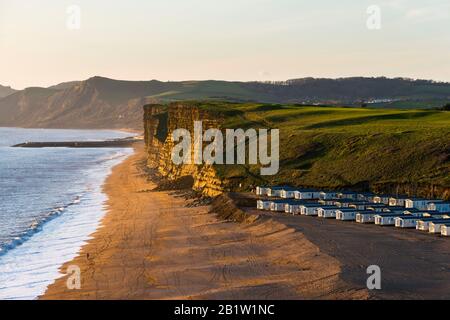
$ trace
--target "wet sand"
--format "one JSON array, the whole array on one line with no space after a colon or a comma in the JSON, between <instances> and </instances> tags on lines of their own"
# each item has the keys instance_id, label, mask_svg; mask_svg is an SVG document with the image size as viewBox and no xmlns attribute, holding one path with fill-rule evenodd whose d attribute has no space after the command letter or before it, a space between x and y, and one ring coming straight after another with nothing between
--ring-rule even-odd
<instances>
[{"instance_id":1,"label":"wet sand","mask_svg":"<svg viewBox=\"0 0 450 320\"><path fill-rule=\"evenodd\" d=\"M61 267L63 274L71 264L81 268L81 290L68 290L66 284L67 276L62 277L49 287L42 299L365 299L369 296L366 290L342 280L342 266L339 260L323 252L300 232L279 222L268 219L259 219L254 222L241 224L222 221L212 214L206 206L186 208L187 201L173 193L150 191L155 185L148 181L137 165L145 156L142 144L138 144L134 155L115 168L105 184L104 189L109 198L107 205L107 212L100 228L93 234L93 238L83 247L78 257Z\"/></svg>"}]
</instances>

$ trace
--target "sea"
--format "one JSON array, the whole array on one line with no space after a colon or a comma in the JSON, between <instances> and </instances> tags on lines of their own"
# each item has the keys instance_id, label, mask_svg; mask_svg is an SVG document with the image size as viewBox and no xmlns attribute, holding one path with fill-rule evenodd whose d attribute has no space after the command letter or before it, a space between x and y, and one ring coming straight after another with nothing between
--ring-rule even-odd
<instances>
[{"instance_id":1,"label":"sea","mask_svg":"<svg viewBox=\"0 0 450 320\"><path fill-rule=\"evenodd\" d=\"M90 239L90 235L97 229L104 214L106 197L102 190L102 186L113 167L132 154L132 148L88 148L84 149L54 148L31 149L25 148L11 148L12 145L29 141L37 142L60 141L97 141L130 136L132 134L120 131L0 128L0 300L32 300L45 293L47 286L63 275L58 271L62 264L73 259L82 246Z\"/></svg>"}]
</instances>

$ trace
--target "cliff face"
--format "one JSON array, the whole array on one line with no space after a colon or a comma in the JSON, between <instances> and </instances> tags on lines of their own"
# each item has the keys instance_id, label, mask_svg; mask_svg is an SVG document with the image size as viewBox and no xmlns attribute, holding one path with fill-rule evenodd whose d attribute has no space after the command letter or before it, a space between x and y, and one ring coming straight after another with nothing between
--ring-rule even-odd
<instances>
[{"instance_id":1,"label":"cliff face","mask_svg":"<svg viewBox=\"0 0 450 320\"><path fill-rule=\"evenodd\" d=\"M196 107L181 103L175 103L168 106L158 105L146 105L144 108L144 121L145 139L148 155L148 159L147 163L149 167L155 169L163 176L168 179L173 181L186 176L191 176L194 181L193 189L198 191L207 196L216 196L223 193L226 182L219 178L216 169L210 165L185 164L177 165L172 162L171 155L172 150L175 144L172 139L172 134L175 129L181 128L186 129L190 132L192 137L194 137L194 121L202 121L203 125L203 132L210 128L218 128L221 122L220 118L206 111L200 109ZM193 144L192 142L191 154L193 155Z\"/></svg>"}]
</instances>

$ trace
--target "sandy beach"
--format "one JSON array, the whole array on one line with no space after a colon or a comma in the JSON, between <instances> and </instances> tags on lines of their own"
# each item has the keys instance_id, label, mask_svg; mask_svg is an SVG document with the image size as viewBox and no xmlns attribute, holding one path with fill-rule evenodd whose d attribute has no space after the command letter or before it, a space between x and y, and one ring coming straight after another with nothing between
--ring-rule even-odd
<instances>
[{"instance_id":1,"label":"sandy beach","mask_svg":"<svg viewBox=\"0 0 450 320\"><path fill-rule=\"evenodd\" d=\"M187 201L173 193L150 191L156 186L139 170L139 162L145 158L143 143L135 146L135 154L116 167L104 186L104 191L108 195L107 212L99 229L92 235L92 239L81 250L78 257L62 266L61 270L64 274L69 266L78 265L81 271L81 290L69 290L66 285L67 276L62 277L49 287L42 299L364 299L369 296L365 289L356 289L341 279L341 266L338 260L322 252L301 233L278 222L263 219L250 223L235 223L222 221L209 211L209 207L203 206L190 208L186 207Z\"/></svg>"}]
</instances>

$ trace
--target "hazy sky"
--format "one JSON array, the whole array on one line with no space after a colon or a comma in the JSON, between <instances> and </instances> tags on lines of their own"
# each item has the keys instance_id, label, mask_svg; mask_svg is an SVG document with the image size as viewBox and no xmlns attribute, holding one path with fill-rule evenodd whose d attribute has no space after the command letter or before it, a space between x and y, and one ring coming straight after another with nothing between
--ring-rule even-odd
<instances>
[{"instance_id":1,"label":"hazy sky","mask_svg":"<svg viewBox=\"0 0 450 320\"><path fill-rule=\"evenodd\" d=\"M68 80L81 80L97 75L121 79L140 80L158 79L163 80L222 79L227 80L280 80L309 76L321 77L368 76L400 76L450 81L450 0L239 0L71 0L0 0L0 84L12 86L19 89L29 86L47 86ZM370 5L377 5L381 10L381 30L370 30L367 26L368 15L367 10ZM67 25L75 16L66 9L72 5L77 5L81 10L80 29L71 30Z\"/></svg>"}]
</instances>

